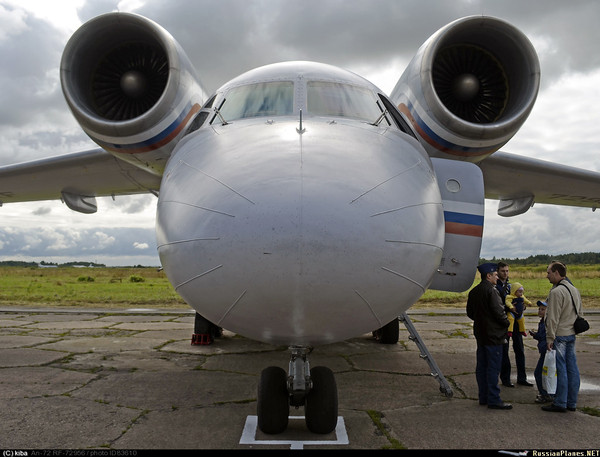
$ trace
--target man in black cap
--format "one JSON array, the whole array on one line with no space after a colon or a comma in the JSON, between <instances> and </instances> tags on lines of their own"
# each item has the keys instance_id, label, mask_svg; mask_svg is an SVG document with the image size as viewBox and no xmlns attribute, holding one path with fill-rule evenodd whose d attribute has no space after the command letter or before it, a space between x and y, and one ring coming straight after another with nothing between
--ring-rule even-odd
<instances>
[{"instance_id":1,"label":"man in black cap","mask_svg":"<svg viewBox=\"0 0 600 457\"><path fill-rule=\"evenodd\" d=\"M512 409L512 405L503 402L500 397L500 390L498 383L502 360L502 346L506 340L506 335L509 324L499 292L495 287L498 279L497 264L493 263L486 263L478 266L482 281L469 292L466 309L468 315L474 322L473 329L477 344L476 380L477 378L479 403L491 409Z\"/></svg>"}]
</instances>

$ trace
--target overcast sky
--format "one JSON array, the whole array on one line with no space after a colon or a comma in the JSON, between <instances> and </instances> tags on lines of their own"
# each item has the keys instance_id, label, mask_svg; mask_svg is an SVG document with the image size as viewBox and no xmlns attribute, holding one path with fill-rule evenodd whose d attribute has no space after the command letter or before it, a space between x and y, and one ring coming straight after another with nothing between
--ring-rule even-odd
<instances>
[{"instance_id":1,"label":"overcast sky","mask_svg":"<svg viewBox=\"0 0 600 457\"><path fill-rule=\"evenodd\" d=\"M63 100L59 79L59 63L66 40L82 23L99 14L117 10L139 13L160 23L179 41L196 67L205 88L212 91L236 75L257 66L287 60L313 60L337 65L361 74L389 94L416 50L431 34L450 21L466 15L489 15L501 18L522 29L538 51L543 78L536 106L522 130L502 149L510 152L600 171L600 7L598 0L565 2L561 0L515 1L340 0L261 0L173 0L165 1L63 0L59 2L16 0L0 0L0 165L92 148L93 144L78 127ZM71 211L60 202L8 204L0 209L0 260L16 259L61 262L80 259L115 265L159 265L154 232L156 198L152 196L101 198L95 215L83 215ZM487 200L482 257L524 257L534 254L600 251L600 211L536 204L527 214L508 219L496 216L497 202Z\"/></svg>"}]
</instances>

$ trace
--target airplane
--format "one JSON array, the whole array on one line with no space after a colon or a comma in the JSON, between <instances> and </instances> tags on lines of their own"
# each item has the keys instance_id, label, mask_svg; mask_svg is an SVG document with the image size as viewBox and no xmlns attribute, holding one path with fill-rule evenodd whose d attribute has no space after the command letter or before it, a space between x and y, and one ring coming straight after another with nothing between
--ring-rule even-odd
<instances>
[{"instance_id":1,"label":"airplane","mask_svg":"<svg viewBox=\"0 0 600 457\"><path fill-rule=\"evenodd\" d=\"M286 430L290 407L304 407L307 428L316 433L330 433L336 426L338 410L337 388L332 370L325 366L310 367L309 354L313 348L377 330L385 343L398 341L398 317L417 301L428 288L461 292L472 286L480 254L486 198L499 200L498 214L509 217L522 214L538 203L596 208L600 203L600 173L548 162L499 151L521 127L532 110L539 90L540 66L534 47L522 32L499 18L476 16L457 19L438 30L419 49L389 96L361 76L329 64L301 61L282 62L253 69L225 83L214 94L207 94L183 49L165 29L146 17L128 13L108 13L89 20L75 32L65 47L60 66L61 85L67 104L84 132L100 147L0 168L0 203L60 199L72 210L84 213L97 212L96 197L152 192L158 197L156 217L157 248L162 266L174 289L205 319L245 337L290 348L289 371L273 366L263 369L258 386L257 408L259 429L272 435Z\"/></svg>"}]
</instances>

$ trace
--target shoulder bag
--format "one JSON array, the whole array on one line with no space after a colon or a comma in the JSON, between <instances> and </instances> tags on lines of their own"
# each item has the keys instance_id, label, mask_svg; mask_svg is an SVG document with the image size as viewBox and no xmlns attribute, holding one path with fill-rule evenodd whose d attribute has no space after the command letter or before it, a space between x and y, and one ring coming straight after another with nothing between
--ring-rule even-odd
<instances>
[{"instance_id":1,"label":"shoulder bag","mask_svg":"<svg viewBox=\"0 0 600 457\"><path fill-rule=\"evenodd\" d=\"M570 290L569 289L566 285L561 283L560 285L564 286L567 290L568 291L570 296L577 315L577 317L573 325L574 326L574 330L576 334L582 333L588 330L589 328L589 324L586 319L585 319L578 314L576 306L574 302L574 300Z\"/></svg>"}]
</instances>

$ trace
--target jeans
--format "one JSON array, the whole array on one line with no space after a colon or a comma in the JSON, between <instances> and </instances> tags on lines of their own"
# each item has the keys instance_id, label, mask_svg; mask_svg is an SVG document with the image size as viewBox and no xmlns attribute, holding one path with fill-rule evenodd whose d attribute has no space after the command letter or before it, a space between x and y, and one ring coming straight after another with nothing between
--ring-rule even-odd
<instances>
[{"instance_id":1,"label":"jeans","mask_svg":"<svg viewBox=\"0 0 600 457\"><path fill-rule=\"evenodd\" d=\"M554 399L554 405L564 408L566 407L575 408L577 403L578 394L580 386L580 376L576 361L575 348L575 335L557 336L554 341L553 349L556 350L557 387Z\"/></svg>"},{"instance_id":2,"label":"jeans","mask_svg":"<svg viewBox=\"0 0 600 457\"><path fill-rule=\"evenodd\" d=\"M511 365L509 355L510 340L512 339L515 358L515 362L517 370L517 382L527 382L527 377L525 365L525 359L523 339L522 335L518 332L514 332L512 336L508 338L508 342L503 345L503 352L501 373L500 377L502 382L509 385L511 381Z\"/></svg>"},{"instance_id":3,"label":"jeans","mask_svg":"<svg viewBox=\"0 0 600 457\"><path fill-rule=\"evenodd\" d=\"M544 350L540 355L534 373L536 384L539 394L544 396L548 395L547 391L543 388L542 381L542 373L544 362L546 351Z\"/></svg>"},{"instance_id":4,"label":"jeans","mask_svg":"<svg viewBox=\"0 0 600 457\"><path fill-rule=\"evenodd\" d=\"M478 388L479 403L495 405L503 403L500 397L500 389L498 385L498 379L500 372L502 360L502 345L483 345L477 344L477 352L476 377Z\"/></svg>"}]
</instances>

